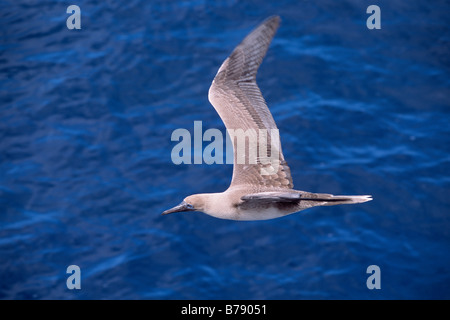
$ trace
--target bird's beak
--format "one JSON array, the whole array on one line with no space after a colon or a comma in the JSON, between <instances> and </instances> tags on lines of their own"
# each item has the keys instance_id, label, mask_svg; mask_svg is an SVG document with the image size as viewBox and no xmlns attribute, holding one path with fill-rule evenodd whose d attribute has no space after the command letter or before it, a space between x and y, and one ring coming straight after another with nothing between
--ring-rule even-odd
<instances>
[{"instance_id":1,"label":"bird's beak","mask_svg":"<svg viewBox=\"0 0 450 320\"><path fill-rule=\"evenodd\" d=\"M164 215L176 212L191 211L195 211L195 209L189 204L184 201L178 205L174 207L163 212L162 215Z\"/></svg>"}]
</instances>

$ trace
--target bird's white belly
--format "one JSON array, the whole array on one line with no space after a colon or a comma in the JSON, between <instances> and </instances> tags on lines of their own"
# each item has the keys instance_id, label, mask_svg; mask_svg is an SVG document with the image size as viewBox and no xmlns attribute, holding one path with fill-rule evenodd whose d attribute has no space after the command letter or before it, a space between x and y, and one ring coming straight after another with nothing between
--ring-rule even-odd
<instances>
[{"instance_id":1,"label":"bird's white belly","mask_svg":"<svg viewBox=\"0 0 450 320\"><path fill-rule=\"evenodd\" d=\"M282 211L281 211L277 208L271 207L266 209L252 210L240 210L236 220L242 220L246 221L257 220L265 220L277 218L285 216L290 213Z\"/></svg>"}]
</instances>

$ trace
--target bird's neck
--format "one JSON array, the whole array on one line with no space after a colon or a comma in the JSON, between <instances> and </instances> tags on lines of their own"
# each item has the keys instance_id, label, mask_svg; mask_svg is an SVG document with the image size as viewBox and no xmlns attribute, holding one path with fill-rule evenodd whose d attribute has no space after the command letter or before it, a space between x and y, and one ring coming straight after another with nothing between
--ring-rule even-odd
<instances>
[{"instance_id":1,"label":"bird's neck","mask_svg":"<svg viewBox=\"0 0 450 320\"><path fill-rule=\"evenodd\" d=\"M237 214L237 209L234 203L233 199L230 199L230 195L226 192L220 193L211 193L203 194L205 202L204 203L204 208L203 212L209 215L217 218L226 219L233 219Z\"/></svg>"}]
</instances>

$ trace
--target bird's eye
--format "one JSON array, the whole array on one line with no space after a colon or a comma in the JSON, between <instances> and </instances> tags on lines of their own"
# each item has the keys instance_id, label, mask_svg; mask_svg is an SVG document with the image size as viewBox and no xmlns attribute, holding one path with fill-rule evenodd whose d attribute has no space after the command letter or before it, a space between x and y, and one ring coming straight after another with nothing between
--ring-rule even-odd
<instances>
[{"instance_id":1,"label":"bird's eye","mask_svg":"<svg viewBox=\"0 0 450 320\"><path fill-rule=\"evenodd\" d=\"M186 208L187 207L189 209L194 209L194 206L190 204L187 204Z\"/></svg>"}]
</instances>

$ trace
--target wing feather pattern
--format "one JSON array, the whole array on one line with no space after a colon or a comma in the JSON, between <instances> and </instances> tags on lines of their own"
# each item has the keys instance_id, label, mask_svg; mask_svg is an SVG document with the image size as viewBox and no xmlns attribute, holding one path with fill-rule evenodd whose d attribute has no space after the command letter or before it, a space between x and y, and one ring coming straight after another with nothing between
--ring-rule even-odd
<instances>
[{"instance_id":1,"label":"wing feather pattern","mask_svg":"<svg viewBox=\"0 0 450 320\"><path fill-rule=\"evenodd\" d=\"M250 163L249 152L245 152L245 159L243 163L238 161L236 149L237 138L233 138L234 156L233 178L230 187L248 184L264 187L294 188L289 168L284 158L279 141L279 135L271 135L272 129L278 130L275 122L256 82L256 74L275 33L278 28L280 19L277 15L267 19L255 29L240 43L223 63L213 81L209 91L209 100L216 110L224 123L228 131L242 129L248 136L248 141L257 141L256 146L247 145L248 148L257 148L257 157L256 162ZM267 154L260 155L259 130L267 130ZM269 170L275 168L272 174L263 173L263 169Z\"/></svg>"}]
</instances>

